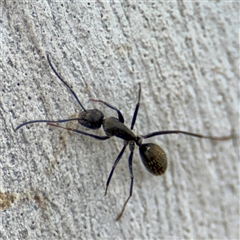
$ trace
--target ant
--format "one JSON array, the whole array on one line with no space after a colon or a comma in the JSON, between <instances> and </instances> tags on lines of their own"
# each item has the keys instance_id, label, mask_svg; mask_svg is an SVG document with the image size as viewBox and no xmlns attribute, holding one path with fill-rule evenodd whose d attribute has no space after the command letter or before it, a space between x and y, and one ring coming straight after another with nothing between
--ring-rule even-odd
<instances>
[{"instance_id":1,"label":"ant","mask_svg":"<svg viewBox=\"0 0 240 240\"><path fill-rule=\"evenodd\" d=\"M130 198L132 197L134 177L132 167L132 163L135 144L139 147L139 151L141 159L144 165L149 172L155 175L160 175L164 174L167 168L168 164L167 158L165 152L157 145L153 143L149 143L143 144L143 139L145 139L160 135L171 134L183 134L193 136L191 137L204 138L214 140L228 140L232 138L232 135L223 137L206 136L199 134L184 131L176 130L157 131L144 135L135 135L132 131L136 121L140 104L141 90L141 84L139 83L138 99L133 116L130 129L124 125L124 118L121 112L116 108L103 100L89 99L92 101L101 103L117 112L118 118L114 117L104 118L104 114L98 109L92 109L86 110L71 87L67 84L57 72L53 66L48 55L47 56L48 63L55 74L60 80L70 91L81 107L83 111L79 114L78 118L57 120L56 121L48 120L36 120L25 122L18 126L15 130L16 131L20 128L28 124L44 122L51 126L60 128L71 131L100 140L106 140L111 137L115 136L124 140L123 147L116 159L113 165L106 184L105 195L106 195L113 173L125 150L129 144L130 153L128 163L131 180L130 185L130 190L129 195L116 219L117 222L121 217ZM89 133L79 130L60 126L55 124L76 120L85 127L92 129L99 129L102 125L106 136L101 136Z\"/></svg>"}]
</instances>

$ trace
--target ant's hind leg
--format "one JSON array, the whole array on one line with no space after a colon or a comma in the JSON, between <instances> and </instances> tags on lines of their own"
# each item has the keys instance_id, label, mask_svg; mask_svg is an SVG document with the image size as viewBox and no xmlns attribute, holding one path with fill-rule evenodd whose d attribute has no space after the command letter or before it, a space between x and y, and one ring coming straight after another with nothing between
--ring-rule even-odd
<instances>
[{"instance_id":1,"label":"ant's hind leg","mask_svg":"<svg viewBox=\"0 0 240 240\"><path fill-rule=\"evenodd\" d=\"M112 177L114 171L124 152L126 147L128 144L127 142L126 145L125 143L122 149L114 163L112 167L112 169L110 173L106 184L105 195L107 194L108 187Z\"/></svg>"},{"instance_id":2,"label":"ant's hind leg","mask_svg":"<svg viewBox=\"0 0 240 240\"><path fill-rule=\"evenodd\" d=\"M131 151L128 162L129 166L129 169L131 181L130 188L129 196L125 202L121 211L119 215L117 216L116 221L118 221L122 216L126 206L129 200L132 196L133 185L134 177L132 169L132 162L134 150L134 144L131 145L130 143L130 151Z\"/></svg>"}]
</instances>

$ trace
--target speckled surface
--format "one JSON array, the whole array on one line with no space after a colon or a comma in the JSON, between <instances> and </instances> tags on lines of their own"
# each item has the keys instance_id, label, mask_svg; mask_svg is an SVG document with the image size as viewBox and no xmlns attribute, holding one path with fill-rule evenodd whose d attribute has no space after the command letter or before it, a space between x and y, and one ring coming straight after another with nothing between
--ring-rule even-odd
<instances>
[{"instance_id":1,"label":"speckled surface","mask_svg":"<svg viewBox=\"0 0 240 240\"><path fill-rule=\"evenodd\" d=\"M2 63L0 87L0 194L1 218L0 239L171 239L237 239L239 235L238 162L239 143L237 137L229 141L219 142L174 135L155 137L144 142L153 142L161 146L168 156L169 166L163 177L152 176L142 165L136 146L133 163L134 179L133 195L120 222L114 221L129 193L128 148L116 169L108 190L108 194L104 198L105 184L113 163L122 147L122 140L114 138L102 142L41 124L27 125L15 133L13 129L23 122L36 119L59 119L76 117L81 109L73 97L53 73L46 60L46 52L50 55L52 62L60 74L72 87L86 108L98 107L107 116L117 115L112 110L87 100L91 98L102 99L119 108L125 117L125 123L129 127L137 99L138 81L142 86L142 101L135 129L139 135L158 130L176 129L220 136L229 134L233 130L239 134L239 73L238 24L239 8L237 3L206 2L202 3L146 3L92 2L54 3L42 2L23 3L4 1L1 22L1 56ZM86 130L75 123L67 123L68 126ZM103 129L94 134L104 135Z\"/></svg>"}]
</instances>

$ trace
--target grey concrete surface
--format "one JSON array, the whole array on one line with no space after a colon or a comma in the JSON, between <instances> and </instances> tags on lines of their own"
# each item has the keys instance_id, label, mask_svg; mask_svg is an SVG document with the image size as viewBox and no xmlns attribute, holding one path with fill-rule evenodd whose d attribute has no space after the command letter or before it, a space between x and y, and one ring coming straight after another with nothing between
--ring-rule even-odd
<instances>
[{"instance_id":1,"label":"grey concrete surface","mask_svg":"<svg viewBox=\"0 0 240 240\"><path fill-rule=\"evenodd\" d=\"M1 27L0 136L0 225L0 239L237 239L239 235L239 155L239 144L237 135L239 131L239 3L218 1L206 2L165 2L97 1L2 1ZM26 121L37 119L62 119L77 116L81 109L73 97L53 73L46 60L46 52L50 55L53 63L59 73L72 87L86 108L98 107L107 116L116 116L115 112L99 104L90 102L89 98L102 99L119 108L125 117L125 123L129 127L137 99L138 83L142 85L142 101L135 128L139 135L158 130L177 129L210 135L223 136L235 133L235 137L228 141L215 141L198 139L183 135L160 136L144 141L157 143L165 150L169 161L168 171L162 176L158 177L149 174L142 164L136 147L133 161L134 181L133 195L121 220L115 223L115 219L128 195L130 182L128 164L129 149L125 152L115 171L106 196L104 197L105 185L113 163L122 147L122 140L114 138L103 142L42 124L31 124L14 133L14 128ZM65 125L88 131L74 122ZM103 130L89 131L103 136Z\"/></svg>"}]
</instances>

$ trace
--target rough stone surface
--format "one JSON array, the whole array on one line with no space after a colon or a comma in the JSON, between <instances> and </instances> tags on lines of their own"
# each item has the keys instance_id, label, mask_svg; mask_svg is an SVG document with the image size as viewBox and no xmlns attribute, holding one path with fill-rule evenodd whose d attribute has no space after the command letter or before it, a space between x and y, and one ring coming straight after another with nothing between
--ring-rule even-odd
<instances>
[{"instance_id":1,"label":"rough stone surface","mask_svg":"<svg viewBox=\"0 0 240 240\"><path fill-rule=\"evenodd\" d=\"M36 119L60 119L76 117L81 109L74 98L54 74L47 63L46 52L50 55L52 62L60 74L72 87L86 108L99 108L108 116L116 116L115 112L97 103L89 102L89 98L102 99L119 108L125 117L125 123L129 127L137 99L138 81L142 87L142 101L135 129L141 135L157 130L176 129L220 136L229 135L232 130L239 134L239 67L238 30L239 4L217 1L197 3L189 2L137 3L113 1L109 2L79 1L59 2L43 1L2 1L1 31L0 132L0 207L0 239L184 239L237 239L239 235L238 162L239 143L237 137L229 141L218 141L203 140L183 135L172 135L155 137L144 142L153 142L161 146L168 156L169 164L167 172L161 177L152 176L143 166L136 147L133 163L134 179L133 195L120 222L114 221L129 193L128 148L116 169L105 198L105 184L113 163L122 147L123 141L115 138L103 142L38 123L26 126L14 133L14 128L23 122ZM76 123L63 124L85 130ZM103 129L92 133L103 135Z\"/></svg>"}]
</instances>

